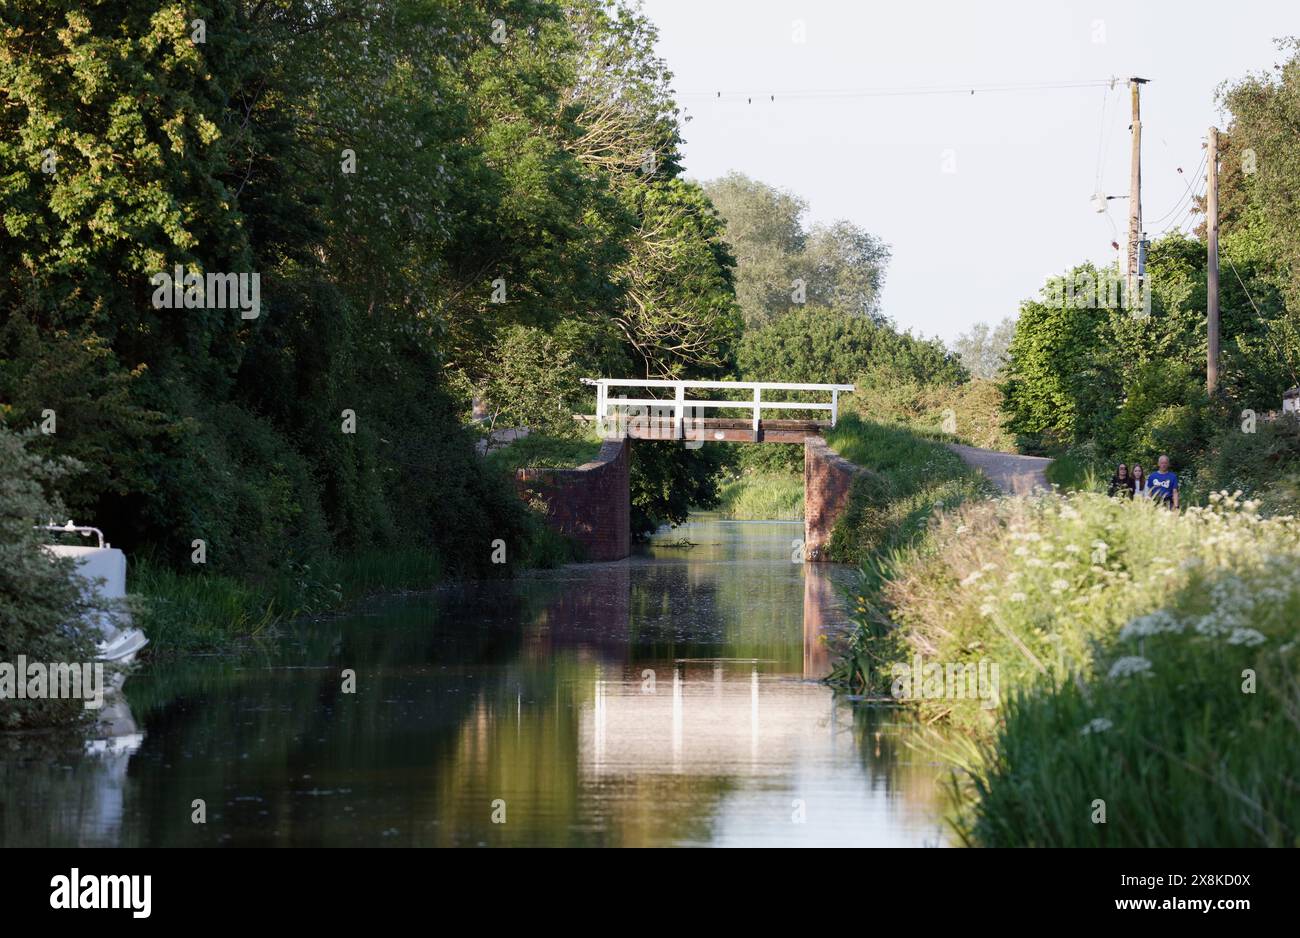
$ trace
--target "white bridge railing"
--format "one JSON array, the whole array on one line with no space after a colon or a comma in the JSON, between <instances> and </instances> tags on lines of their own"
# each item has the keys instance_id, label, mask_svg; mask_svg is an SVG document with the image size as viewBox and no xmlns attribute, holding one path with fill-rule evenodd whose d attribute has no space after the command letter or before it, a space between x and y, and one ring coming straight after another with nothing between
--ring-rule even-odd
<instances>
[{"instance_id":1,"label":"white bridge railing","mask_svg":"<svg viewBox=\"0 0 1300 938\"><path fill-rule=\"evenodd\" d=\"M672 408L675 437L683 439L686 414L689 409L693 417L703 417L702 410L738 409L751 411L753 433L758 435L762 410L811 411L829 411L831 427L836 424L838 416L838 398L840 394L855 391L855 385L649 379L597 379L583 378L582 383L596 387L596 420L598 426L605 426L610 418L610 409L641 407L652 409ZM771 391L829 393L830 402L814 403L762 400L763 391ZM673 390L673 398L633 398L610 395L613 388L665 388ZM687 391L718 390L750 392L750 400L687 399Z\"/></svg>"}]
</instances>

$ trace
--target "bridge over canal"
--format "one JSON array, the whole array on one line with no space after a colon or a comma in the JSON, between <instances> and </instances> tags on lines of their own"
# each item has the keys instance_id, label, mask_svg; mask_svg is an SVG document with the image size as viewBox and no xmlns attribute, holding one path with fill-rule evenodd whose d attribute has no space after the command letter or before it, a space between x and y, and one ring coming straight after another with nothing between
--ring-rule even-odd
<instances>
[{"instance_id":1,"label":"bridge over canal","mask_svg":"<svg viewBox=\"0 0 1300 938\"><path fill-rule=\"evenodd\" d=\"M599 378L582 380L597 392L593 421L604 442L596 460L574 469L520 469L515 482L524 498L545 502L548 524L581 543L589 561L619 561L630 554L630 448L634 441L679 441L691 449L710 442L803 444L805 452L805 533L802 555L807 562L824 560L834 522L847 502L849 487L859 469L829 450L821 434L838 421L840 395L854 391L854 385L758 382ZM806 414L805 418L766 415ZM647 396L630 396L631 390Z\"/></svg>"}]
</instances>

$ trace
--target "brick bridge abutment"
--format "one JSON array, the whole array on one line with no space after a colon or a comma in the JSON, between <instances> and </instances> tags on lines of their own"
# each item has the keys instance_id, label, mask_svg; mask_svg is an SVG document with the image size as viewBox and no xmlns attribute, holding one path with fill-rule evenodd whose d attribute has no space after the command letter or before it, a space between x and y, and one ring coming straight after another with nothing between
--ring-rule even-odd
<instances>
[{"instance_id":1,"label":"brick bridge abutment","mask_svg":"<svg viewBox=\"0 0 1300 938\"><path fill-rule=\"evenodd\" d=\"M528 468L516 470L516 488L524 500L544 502L547 525L578 542L588 563L621 560L630 555L630 438L605 441L595 461L573 469ZM834 525L847 506L853 479L863 470L832 451L820 436L808 436L804 442L804 562L825 562Z\"/></svg>"}]
</instances>

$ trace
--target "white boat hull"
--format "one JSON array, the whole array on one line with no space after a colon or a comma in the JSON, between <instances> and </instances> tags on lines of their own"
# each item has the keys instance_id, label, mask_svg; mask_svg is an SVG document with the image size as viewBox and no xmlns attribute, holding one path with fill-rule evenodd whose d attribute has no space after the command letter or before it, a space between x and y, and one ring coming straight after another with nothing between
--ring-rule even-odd
<instances>
[{"instance_id":1,"label":"white boat hull","mask_svg":"<svg viewBox=\"0 0 1300 938\"><path fill-rule=\"evenodd\" d=\"M126 558L122 551L111 547L91 547L60 545L44 545L51 556L72 558L77 563L76 572L85 581L87 594L105 602L106 611L96 613L92 624L99 629L101 637L97 645L99 660L121 666L130 665L149 641L142 631L134 626L129 613L125 608Z\"/></svg>"}]
</instances>

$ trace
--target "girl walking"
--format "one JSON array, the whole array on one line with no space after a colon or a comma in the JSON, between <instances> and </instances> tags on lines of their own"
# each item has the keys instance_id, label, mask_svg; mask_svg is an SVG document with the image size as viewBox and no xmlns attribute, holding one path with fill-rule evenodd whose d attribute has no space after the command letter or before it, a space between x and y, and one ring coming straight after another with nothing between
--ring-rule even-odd
<instances>
[{"instance_id":1,"label":"girl walking","mask_svg":"<svg viewBox=\"0 0 1300 938\"><path fill-rule=\"evenodd\" d=\"M1121 497L1134 498L1134 482L1128 473L1127 466L1121 462L1110 481L1109 492L1110 497Z\"/></svg>"}]
</instances>

